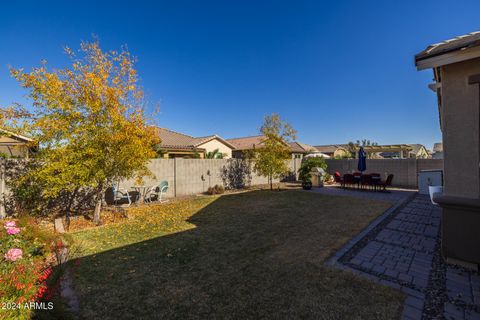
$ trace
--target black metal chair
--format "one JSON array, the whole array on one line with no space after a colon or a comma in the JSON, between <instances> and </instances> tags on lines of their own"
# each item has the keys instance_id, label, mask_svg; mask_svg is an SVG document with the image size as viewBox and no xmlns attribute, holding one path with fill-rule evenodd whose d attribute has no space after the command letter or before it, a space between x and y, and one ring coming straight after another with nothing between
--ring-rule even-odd
<instances>
[{"instance_id":1,"label":"black metal chair","mask_svg":"<svg viewBox=\"0 0 480 320\"><path fill-rule=\"evenodd\" d=\"M348 185L354 186L356 183L356 181L353 174L344 174L343 179L343 186L344 188Z\"/></svg>"},{"instance_id":2,"label":"black metal chair","mask_svg":"<svg viewBox=\"0 0 480 320\"><path fill-rule=\"evenodd\" d=\"M377 184L383 189L381 190L386 191L388 187L392 185L392 183L394 176L393 174L389 174L386 180L379 183Z\"/></svg>"}]
</instances>

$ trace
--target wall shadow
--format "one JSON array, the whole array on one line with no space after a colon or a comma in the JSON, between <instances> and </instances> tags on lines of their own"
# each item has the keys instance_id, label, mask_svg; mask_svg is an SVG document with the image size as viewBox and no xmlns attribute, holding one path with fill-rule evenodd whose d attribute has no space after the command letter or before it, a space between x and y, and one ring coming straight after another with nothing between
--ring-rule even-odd
<instances>
[{"instance_id":1,"label":"wall shadow","mask_svg":"<svg viewBox=\"0 0 480 320\"><path fill-rule=\"evenodd\" d=\"M197 227L186 231L159 237L74 260L69 262L81 309L79 317L84 319L205 318L251 318L324 317L327 311L333 318L368 317L379 308L395 314L401 299L390 291L384 291L351 275L324 267L322 261L381 212L384 204L370 205L365 211L365 200L327 196L297 191L255 191L247 193L223 196L202 209L187 220ZM378 289L383 295L373 299L368 293Z\"/></svg>"}]
</instances>

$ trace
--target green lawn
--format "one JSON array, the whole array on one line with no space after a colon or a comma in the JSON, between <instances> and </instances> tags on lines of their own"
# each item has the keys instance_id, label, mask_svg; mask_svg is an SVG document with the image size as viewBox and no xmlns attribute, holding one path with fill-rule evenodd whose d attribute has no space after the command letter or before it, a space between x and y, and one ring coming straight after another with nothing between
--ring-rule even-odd
<instances>
[{"instance_id":1,"label":"green lawn","mask_svg":"<svg viewBox=\"0 0 480 320\"><path fill-rule=\"evenodd\" d=\"M84 248L77 261L72 263L74 287L79 297L82 318L122 319L159 318L225 318L240 319L275 318L366 319L398 319L404 297L399 292L359 278L347 272L332 269L324 266L325 259L370 222L389 207L390 203L341 197L333 197L299 191L255 191L219 197L203 197L130 210L129 219L119 223L73 233L73 239Z\"/></svg>"}]
</instances>

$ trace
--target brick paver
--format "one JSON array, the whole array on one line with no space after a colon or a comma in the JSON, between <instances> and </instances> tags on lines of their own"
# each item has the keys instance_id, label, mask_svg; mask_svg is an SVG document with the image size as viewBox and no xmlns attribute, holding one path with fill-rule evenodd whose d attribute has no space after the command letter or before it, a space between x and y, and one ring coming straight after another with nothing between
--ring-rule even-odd
<instances>
[{"instance_id":1,"label":"brick paver","mask_svg":"<svg viewBox=\"0 0 480 320\"><path fill-rule=\"evenodd\" d=\"M336 255L332 258L340 268L347 269L370 279L401 290L407 294L401 319L430 319L434 318L457 319L480 319L480 275L475 272L446 264L439 254L440 247L439 243L441 219L441 209L431 204L428 196L416 195L411 201L382 218L383 220L356 241L354 245L350 244L348 250L340 250L342 256Z\"/></svg>"}]
</instances>

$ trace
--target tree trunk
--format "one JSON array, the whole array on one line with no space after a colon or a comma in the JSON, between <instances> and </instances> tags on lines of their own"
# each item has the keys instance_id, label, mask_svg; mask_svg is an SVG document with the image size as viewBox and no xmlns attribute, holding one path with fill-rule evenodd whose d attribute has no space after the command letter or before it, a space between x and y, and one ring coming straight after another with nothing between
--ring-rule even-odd
<instances>
[{"instance_id":1,"label":"tree trunk","mask_svg":"<svg viewBox=\"0 0 480 320\"><path fill-rule=\"evenodd\" d=\"M78 188L75 188L74 192L70 195L69 202L66 211L66 227L67 231L69 230L70 222L70 217L72 213L71 209L77 193L78 192Z\"/></svg>"},{"instance_id":2,"label":"tree trunk","mask_svg":"<svg viewBox=\"0 0 480 320\"><path fill-rule=\"evenodd\" d=\"M93 220L94 224L99 225L101 222L101 218L100 216L103 198L104 193L104 189L103 186L99 186L99 191L96 196L96 200L94 212L93 216Z\"/></svg>"},{"instance_id":3,"label":"tree trunk","mask_svg":"<svg viewBox=\"0 0 480 320\"><path fill-rule=\"evenodd\" d=\"M273 191L273 181L271 173L269 176L270 188L270 190Z\"/></svg>"},{"instance_id":4,"label":"tree trunk","mask_svg":"<svg viewBox=\"0 0 480 320\"><path fill-rule=\"evenodd\" d=\"M96 200L96 202L93 217L93 222L95 225L99 225L101 222L100 215L102 203L102 199L101 196L97 195Z\"/></svg>"}]
</instances>

